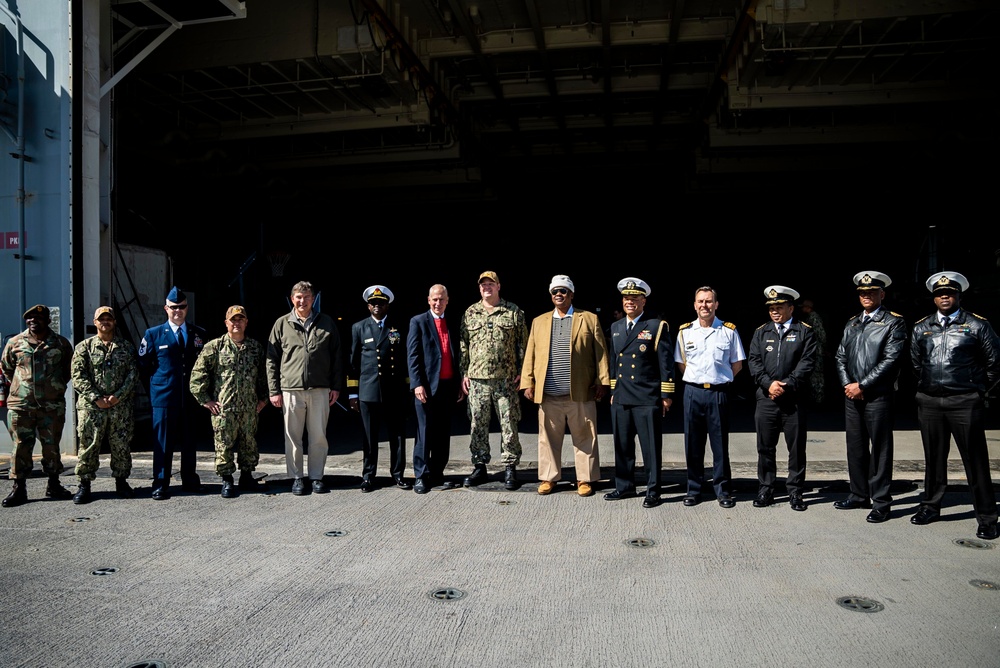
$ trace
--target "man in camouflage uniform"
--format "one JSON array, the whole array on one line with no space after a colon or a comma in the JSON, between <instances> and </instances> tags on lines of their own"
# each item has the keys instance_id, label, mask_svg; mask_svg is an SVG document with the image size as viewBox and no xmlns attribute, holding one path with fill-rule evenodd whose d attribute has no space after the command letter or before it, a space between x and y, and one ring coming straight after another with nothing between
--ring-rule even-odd
<instances>
[{"instance_id":1,"label":"man in camouflage uniform","mask_svg":"<svg viewBox=\"0 0 1000 668\"><path fill-rule=\"evenodd\" d=\"M208 342L195 362L190 381L190 391L197 401L210 411L214 437L216 473L223 479L222 498L235 498L238 494L233 478L237 462L240 472L239 488L245 491L257 488L259 484L252 475L259 461L259 452L256 440L258 414L267 403L268 393L263 345L245 336L248 320L244 306L234 305L227 310L225 323L227 334Z\"/></svg>"},{"instance_id":2,"label":"man in camouflage uniform","mask_svg":"<svg viewBox=\"0 0 1000 668\"><path fill-rule=\"evenodd\" d=\"M134 428L133 396L138 374L136 352L131 342L117 335L115 313L109 305L96 308L94 319L98 334L77 344L72 359L72 381L77 394L78 463L74 471L79 478L79 487L73 498L74 504L85 504L91 500L91 484L99 467L99 454L102 442L107 436L111 455L111 470L116 483L116 493L123 498L131 498L135 493L126 481L131 471L132 461L130 449Z\"/></svg>"},{"instance_id":3,"label":"man in camouflage uniform","mask_svg":"<svg viewBox=\"0 0 1000 668\"><path fill-rule=\"evenodd\" d=\"M491 458L489 439L491 409L495 407L500 424L502 461L505 466L505 488L517 489L516 467L522 454L518 434L518 424L521 416L518 391L528 335L525 315L519 307L499 297L500 284L496 272L486 271L479 276L479 288L482 299L467 309L461 322L460 341L463 392L469 395L469 414L472 424L470 446L474 471L463 481L467 487L488 481L487 464Z\"/></svg>"},{"instance_id":4,"label":"man in camouflage uniform","mask_svg":"<svg viewBox=\"0 0 1000 668\"><path fill-rule=\"evenodd\" d=\"M60 458L59 445L65 421L65 393L71 375L72 343L50 329L50 310L40 303L22 314L28 328L10 339L0 355L0 374L11 384L6 397L9 411L9 431L14 444L12 462L9 477L14 481L12 491L2 502L2 507L15 507L27 502L26 479L33 467L32 454L37 436L42 445L42 466L49 479L45 494L47 498L69 499L73 494L60 485L58 477L64 468Z\"/></svg>"}]
</instances>

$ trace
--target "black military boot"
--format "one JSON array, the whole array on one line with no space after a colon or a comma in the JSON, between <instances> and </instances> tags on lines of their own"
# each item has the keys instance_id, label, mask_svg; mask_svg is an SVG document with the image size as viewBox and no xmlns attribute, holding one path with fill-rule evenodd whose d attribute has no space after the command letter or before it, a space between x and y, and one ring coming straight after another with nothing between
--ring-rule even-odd
<instances>
[{"instance_id":1,"label":"black military boot","mask_svg":"<svg viewBox=\"0 0 1000 668\"><path fill-rule=\"evenodd\" d=\"M484 483L488 481L488 473L486 463L475 464L473 472L469 476L465 478L464 483L466 487L476 486Z\"/></svg>"},{"instance_id":2,"label":"black military boot","mask_svg":"<svg viewBox=\"0 0 1000 668\"><path fill-rule=\"evenodd\" d=\"M9 495L0 503L4 507L15 507L23 504L27 502L26 486L24 480L15 479L13 483L13 488Z\"/></svg>"},{"instance_id":3,"label":"black military boot","mask_svg":"<svg viewBox=\"0 0 1000 668\"><path fill-rule=\"evenodd\" d=\"M252 471L241 471L239 479L239 489L243 491L254 491L264 489L266 488L266 481L262 478L258 480L254 478Z\"/></svg>"},{"instance_id":4,"label":"black military boot","mask_svg":"<svg viewBox=\"0 0 1000 668\"><path fill-rule=\"evenodd\" d=\"M507 464L505 472L505 480L504 485L506 490L515 490L520 486L517 477L516 466L512 464Z\"/></svg>"},{"instance_id":5,"label":"black military boot","mask_svg":"<svg viewBox=\"0 0 1000 668\"><path fill-rule=\"evenodd\" d=\"M116 494L121 498L133 498L135 494L134 489L129 484L125 477L116 477L115 480Z\"/></svg>"},{"instance_id":6,"label":"black military boot","mask_svg":"<svg viewBox=\"0 0 1000 668\"><path fill-rule=\"evenodd\" d=\"M76 493L74 494L72 499L74 504L85 504L91 502L91 485L89 480L81 479Z\"/></svg>"},{"instance_id":7,"label":"black military boot","mask_svg":"<svg viewBox=\"0 0 1000 668\"><path fill-rule=\"evenodd\" d=\"M69 499L73 497L73 493L63 487L60 483L58 474L49 474L48 483L46 488L45 495L47 498L56 499Z\"/></svg>"},{"instance_id":8,"label":"black military boot","mask_svg":"<svg viewBox=\"0 0 1000 668\"><path fill-rule=\"evenodd\" d=\"M228 475L222 476L223 482L221 492L222 498L234 498L238 496L238 492L232 475Z\"/></svg>"}]
</instances>

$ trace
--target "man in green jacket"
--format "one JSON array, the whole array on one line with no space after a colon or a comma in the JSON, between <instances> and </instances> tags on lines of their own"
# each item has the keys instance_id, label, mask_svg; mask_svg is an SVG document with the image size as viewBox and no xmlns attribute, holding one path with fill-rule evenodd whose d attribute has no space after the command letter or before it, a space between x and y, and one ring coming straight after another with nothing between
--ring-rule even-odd
<instances>
[{"instance_id":1,"label":"man in green jacket","mask_svg":"<svg viewBox=\"0 0 1000 668\"><path fill-rule=\"evenodd\" d=\"M346 384L340 337L332 316L313 310L315 296L312 283L301 281L293 286L291 293L292 311L274 322L269 338L266 363L270 403L276 407L282 409L285 427L286 464L288 475L293 478L292 494L302 496L312 492L322 493L327 491L323 480L328 447L326 432L330 409L339 397ZM304 457L302 437L305 429L309 432L308 476L312 485L305 485L303 463Z\"/></svg>"}]
</instances>

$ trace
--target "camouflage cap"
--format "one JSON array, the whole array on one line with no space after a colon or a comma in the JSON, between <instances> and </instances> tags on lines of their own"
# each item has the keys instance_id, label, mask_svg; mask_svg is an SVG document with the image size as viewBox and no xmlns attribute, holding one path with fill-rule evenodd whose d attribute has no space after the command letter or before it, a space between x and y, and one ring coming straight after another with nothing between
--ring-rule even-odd
<instances>
[{"instance_id":1,"label":"camouflage cap","mask_svg":"<svg viewBox=\"0 0 1000 668\"><path fill-rule=\"evenodd\" d=\"M231 320L233 316L240 315L247 319L246 309L241 305L232 305L227 309L226 314L226 320Z\"/></svg>"},{"instance_id":2,"label":"camouflage cap","mask_svg":"<svg viewBox=\"0 0 1000 668\"><path fill-rule=\"evenodd\" d=\"M36 304L23 313L22 318L24 320L35 317L42 316L49 318L50 314L49 308L42 304Z\"/></svg>"},{"instance_id":3,"label":"camouflage cap","mask_svg":"<svg viewBox=\"0 0 1000 668\"><path fill-rule=\"evenodd\" d=\"M117 319L114 311L111 307L107 306L99 306L95 311L94 316L94 320L99 320L100 316L106 314L110 315L113 319Z\"/></svg>"}]
</instances>

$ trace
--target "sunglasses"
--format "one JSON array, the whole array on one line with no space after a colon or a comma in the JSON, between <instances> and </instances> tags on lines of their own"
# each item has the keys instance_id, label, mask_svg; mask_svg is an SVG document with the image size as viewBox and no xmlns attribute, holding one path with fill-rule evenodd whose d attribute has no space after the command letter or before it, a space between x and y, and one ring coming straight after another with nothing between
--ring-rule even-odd
<instances>
[{"instance_id":1,"label":"sunglasses","mask_svg":"<svg viewBox=\"0 0 1000 668\"><path fill-rule=\"evenodd\" d=\"M187 304L181 304L177 305L168 305L168 309L176 311L185 309L189 306Z\"/></svg>"},{"instance_id":2,"label":"sunglasses","mask_svg":"<svg viewBox=\"0 0 1000 668\"><path fill-rule=\"evenodd\" d=\"M568 294L569 290L565 288L555 288L550 291L550 294L555 295L564 295Z\"/></svg>"}]
</instances>

